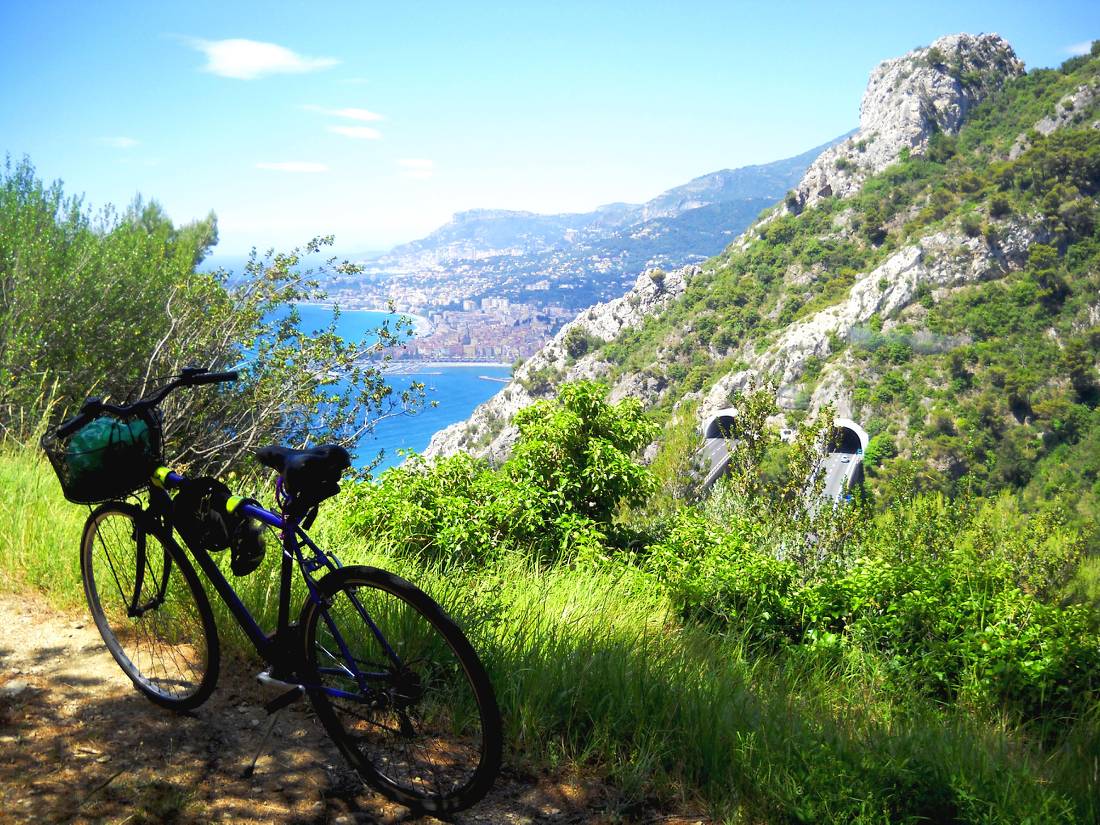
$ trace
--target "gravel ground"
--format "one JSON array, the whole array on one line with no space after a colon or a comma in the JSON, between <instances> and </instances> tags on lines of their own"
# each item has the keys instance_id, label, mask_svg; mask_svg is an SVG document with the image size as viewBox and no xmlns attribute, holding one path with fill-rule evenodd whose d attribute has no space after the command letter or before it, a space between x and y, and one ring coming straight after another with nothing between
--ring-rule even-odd
<instances>
[{"instance_id":1,"label":"gravel ground","mask_svg":"<svg viewBox=\"0 0 1100 825\"><path fill-rule=\"evenodd\" d=\"M416 817L370 790L343 763L304 702L282 711L251 779L243 776L260 743L268 719L261 705L271 696L254 681L254 674L241 663L226 662L215 695L194 713L182 715L155 706L134 689L107 652L92 620L85 614L62 614L47 607L40 596L0 594L0 809L0 823L293 823L435 823L440 820ZM701 817L646 810L627 816L612 790L595 779L567 775L547 776L508 764L490 795L475 807L454 817L453 823L547 823L658 822L670 825L706 822Z\"/></svg>"}]
</instances>

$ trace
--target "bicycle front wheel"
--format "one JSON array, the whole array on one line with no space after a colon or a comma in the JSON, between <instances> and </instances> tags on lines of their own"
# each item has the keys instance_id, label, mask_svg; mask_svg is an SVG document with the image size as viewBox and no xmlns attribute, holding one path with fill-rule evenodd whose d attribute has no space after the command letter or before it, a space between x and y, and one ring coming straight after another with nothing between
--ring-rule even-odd
<instances>
[{"instance_id":1,"label":"bicycle front wheel","mask_svg":"<svg viewBox=\"0 0 1100 825\"><path fill-rule=\"evenodd\" d=\"M109 502L96 509L86 521L81 550L81 568L87 602L94 620L112 656L137 688L153 702L177 710L191 710L206 700L216 684L219 665L219 644L211 608L195 571L176 544L147 529L147 518L139 507L125 502Z\"/></svg>"},{"instance_id":2,"label":"bicycle front wheel","mask_svg":"<svg viewBox=\"0 0 1100 825\"><path fill-rule=\"evenodd\" d=\"M458 626L431 598L404 579L374 568L353 565L328 574L319 584L321 605L307 599L300 620L305 647L307 693L318 715L336 745L365 781L392 799L414 809L431 813L449 813L469 807L486 795L499 770L502 744L501 721L493 690L481 662Z\"/></svg>"}]
</instances>

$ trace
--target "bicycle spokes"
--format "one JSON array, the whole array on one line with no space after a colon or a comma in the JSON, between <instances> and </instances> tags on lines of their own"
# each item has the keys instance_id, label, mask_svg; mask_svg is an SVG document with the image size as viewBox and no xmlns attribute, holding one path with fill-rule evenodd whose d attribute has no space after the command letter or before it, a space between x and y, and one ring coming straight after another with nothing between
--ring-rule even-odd
<instances>
[{"instance_id":1,"label":"bicycle spokes","mask_svg":"<svg viewBox=\"0 0 1100 825\"><path fill-rule=\"evenodd\" d=\"M461 795L473 782L487 744L480 699L462 661L444 634L421 610L403 598L379 588L349 585L331 597L310 631L313 646L309 652L328 705L334 711L344 741L356 759L370 760L371 767L386 783L416 797L449 798Z\"/></svg>"},{"instance_id":2,"label":"bicycle spokes","mask_svg":"<svg viewBox=\"0 0 1100 825\"><path fill-rule=\"evenodd\" d=\"M119 664L139 688L167 704L189 702L202 689L212 688L211 669L213 624L197 583L179 573L161 539L145 531L136 512L122 508L104 510L95 517L87 535L82 561L88 601L102 635Z\"/></svg>"}]
</instances>

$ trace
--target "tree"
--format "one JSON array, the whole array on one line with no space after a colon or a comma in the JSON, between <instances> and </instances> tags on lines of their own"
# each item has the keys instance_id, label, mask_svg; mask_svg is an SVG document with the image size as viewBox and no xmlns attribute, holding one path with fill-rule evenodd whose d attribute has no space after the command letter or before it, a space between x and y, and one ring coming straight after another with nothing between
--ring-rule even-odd
<instances>
[{"instance_id":1,"label":"tree","mask_svg":"<svg viewBox=\"0 0 1100 825\"><path fill-rule=\"evenodd\" d=\"M549 505L559 512L571 511L599 522L608 523L620 503L640 504L655 486L648 468L633 459L633 454L656 437L658 428L645 418L640 402L631 397L616 404L606 403L606 388L593 382L563 384L556 399L541 401L518 412L513 420L521 433L504 471L514 479L532 484L543 492Z\"/></svg>"},{"instance_id":2,"label":"tree","mask_svg":"<svg viewBox=\"0 0 1100 825\"><path fill-rule=\"evenodd\" d=\"M1057 251L1049 245L1036 243L1029 249L1028 268L1032 277L1039 286L1039 298L1046 308L1057 309L1070 291L1061 270L1061 264Z\"/></svg>"},{"instance_id":3,"label":"tree","mask_svg":"<svg viewBox=\"0 0 1100 825\"><path fill-rule=\"evenodd\" d=\"M563 342L567 354L572 358L576 359L581 357L588 352L590 345L590 337L587 331L581 325L574 325L565 336Z\"/></svg>"},{"instance_id":4,"label":"tree","mask_svg":"<svg viewBox=\"0 0 1100 825\"><path fill-rule=\"evenodd\" d=\"M864 465L871 473L879 468L884 461L897 455L897 449L892 439L885 433L881 433L871 438L863 458Z\"/></svg>"},{"instance_id":5,"label":"tree","mask_svg":"<svg viewBox=\"0 0 1100 825\"><path fill-rule=\"evenodd\" d=\"M91 393L119 402L140 395L184 366L197 365L217 369L240 367L243 379L234 385L173 394L164 404L168 457L204 471L225 472L259 444L334 439L350 445L381 416L416 408L422 398L415 384L404 393L394 393L377 370L378 360L408 331L405 321L385 325L374 339L346 343L336 334L335 323L313 335L301 330L293 303L324 297L313 272L300 270L300 253L253 255L241 274L197 270L218 239L215 215L177 228L158 204L138 198L120 215L110 207L95 215L78 199L65 196L60 181L44 186L27 159L15 164L8 160L0 175L0 426L6 435L26 439L51 407L53 418L68 415ZM315 253L332 242L330 238L311 241L304 252Z\"/></svg>"},{"instance_id":6,"label":"tree","mask_svg":"<svg viewBox=\"0 0 1100 825\"><path fill-rule=\"evenodd\" d=\"M1097 375L1095 367L1094 352L1082 338L1074 338L1067 342L1062 358L1065 370L1078 397L1084 403L1093 405L1097 402L1098 388Z\"/></svg>"}]
</instances>

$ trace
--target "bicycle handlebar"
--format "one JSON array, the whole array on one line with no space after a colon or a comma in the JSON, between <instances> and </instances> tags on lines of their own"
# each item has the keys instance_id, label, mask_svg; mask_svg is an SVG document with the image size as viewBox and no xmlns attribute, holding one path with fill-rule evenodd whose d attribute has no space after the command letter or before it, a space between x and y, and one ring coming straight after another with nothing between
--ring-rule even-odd
<instances>
[{"instance_id":1,"label":"bicycle handlebar","mask_svg":"<svg viewBox=\"0 0 1100 825\"><path fill-rule=\"evenodd\" d=\"M227 371L229 372L211 373L200 374L189 383L193 385L201 385L236 381L238 378L238 371Z\"/></svg>"},{"instance_id":2,"label":"bicycle handlebar","mask_svg":"<svg viewBox=\"0 0 1100 825\"><path fill-rule=\"evenodd\" d=\"M105 403L98 397L88 398L82 405L79 413L59 425L56 431L57 437L64 438L74 433L93 418L103 412L108 412L124 417L153 408L157 405L171 392L179 387L193 386L236 381L239 376L237 371L211 373L205 368L188 367L184 369L178 377L156 392L129 405L116 405Z\"/></svg>"}]
</instances>

